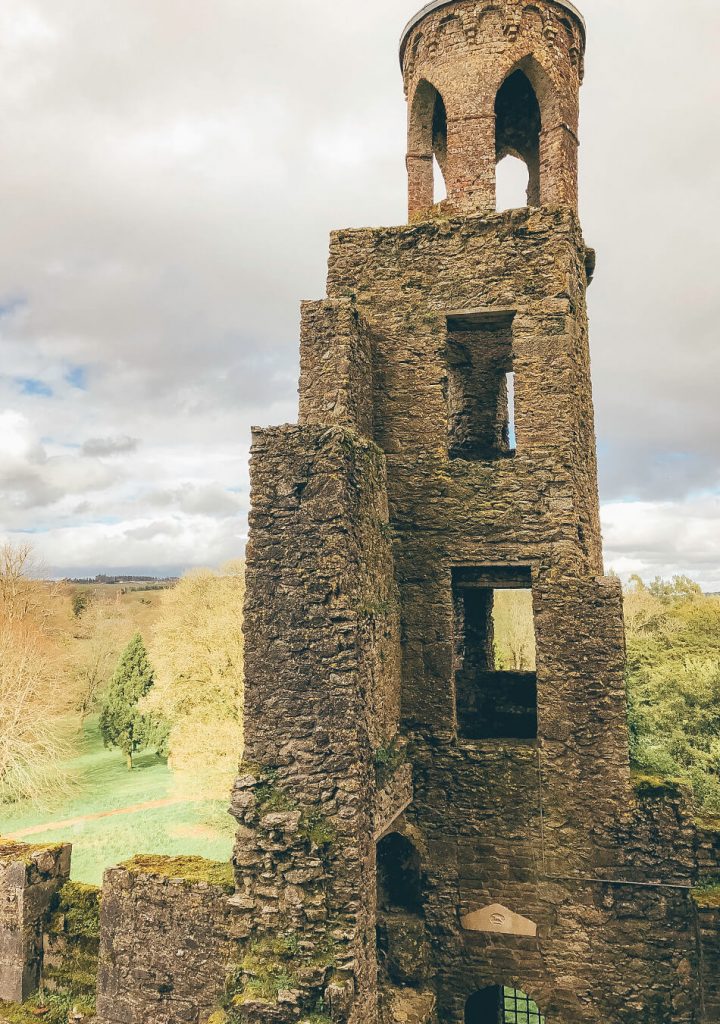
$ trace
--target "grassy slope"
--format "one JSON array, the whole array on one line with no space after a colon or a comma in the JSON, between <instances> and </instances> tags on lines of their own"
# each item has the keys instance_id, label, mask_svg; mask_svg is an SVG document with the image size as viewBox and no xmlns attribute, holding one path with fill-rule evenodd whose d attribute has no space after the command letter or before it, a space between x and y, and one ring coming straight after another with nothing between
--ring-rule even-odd
<instances>
[{"instance_id":1,"label":"grassy slope","mask_svg":"<svg viewBox=\"0 0 720 1024\"><path fill-rule=\"evenodd\" d=\"M27 842L70 841L74 846L72 878L95 885L100 883L104 869L141 853L177 856L181 854L202 856L215 860L229 859L232 845L232 821L226 813L227 804L215 801L186 803L91 821L68 828L54 829L28 837ZM68 797L53 806L41 809L27 804L0 808L0 834L8 834L32 826L85 816L172 797L172 774L165 763L154 755L142 755L136 758L137 768L129 773L119 752L104 749L95 719L86 723L78 755L69 766L77 784Z\"/></svg>"}]
</instances>

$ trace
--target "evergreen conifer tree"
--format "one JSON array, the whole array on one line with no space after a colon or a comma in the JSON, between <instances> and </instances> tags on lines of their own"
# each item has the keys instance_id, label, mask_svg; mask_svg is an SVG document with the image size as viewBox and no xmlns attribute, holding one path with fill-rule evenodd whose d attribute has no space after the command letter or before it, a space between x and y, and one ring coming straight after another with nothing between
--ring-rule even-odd
<instances>
[{"instance_id":1,"label":"evergreen conifer tree","mask_svg":"<svg viewBox=\"0 0 720 1024\"><path fill-rule=\"evenodd\" d=\"M162 746L162 731L156 718L141 711L139 703L154 685L154 674L141 635L137 632L122 655L103 700L100 721L100 729L106 746L119 748L125 755L129 771L133 766L133 754L157 742L158 748Z\"/></svg>"}]
</instances>

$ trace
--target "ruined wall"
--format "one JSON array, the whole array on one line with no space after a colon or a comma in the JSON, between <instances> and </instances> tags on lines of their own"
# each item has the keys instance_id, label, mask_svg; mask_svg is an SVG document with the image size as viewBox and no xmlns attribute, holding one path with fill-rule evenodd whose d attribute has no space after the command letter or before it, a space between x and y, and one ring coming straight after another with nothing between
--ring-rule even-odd
<instances>
[{"instance_id":1,"label":"ruined wall","mask_svg":"<svg viewBox=\"0 0 720 1024\"><path fill-rule=\"evenodd\" d=\"M228 902L233 890L231 865L207 862L197 858L137 857L127 864L106 871L102 894L100 962L98 978L97 1005L99 1024L202 1024L221 1003L226 978L237 958L233 910Z\"/></svg>"},{"instance_id":2,"label":"ruined wall","mask_svg":"<svg viewBox=\"0 0 720 1024\"><path fill-rule=\"evenodd\" d=\"M43 933L55 896L69 878L71 849L70 845L34 846L5 841L0 843L0 1001L21 1002L36 991L41 977L43 954Z\"/></svg>"},{"instance_id":3,"label":"ruined wall","mask_svg":"<svg viewBox=\"0 0 720 1024\"><path fill-rule=\"evenodd\" d=\"M461 1024L468 995L483 987L507 983L529 992L552 1021L634 1024L641 1020L696 1021L699 998L699 951L689 890L698 876L697 835L683 794L635 797L629 774L624 675L624 636L620 587L602 577L585 301L587 254L574 218L568 210L526 211L405 228L339 232L332 237L328 295L352 300L372 339L376 438L387 454L389 504L404 633L402 713L414 775L414 801L402 820L418 838L426 881L423 913L441 1022ZM532 584L537 650L537 740L468 741L458 735L455 696L453 570L473 566L529 566ZM511 316L517 448L509 458L451 458L448 341L458 325L486 323L491 315ZM495 903L535 923L536 937L467 931L460 918Z\"/></svg>"},{"instance_id":4,"label":"ruined wall","mask_svg":"<svg viewBox=\"0 0 720 1024\"><path fill-rule=\"evenodd\" d=\"M259 431L255 434L251 467L252 501L246 575L246 772L237 785L232 807L240 823L235 853L238 890L236 900L246 951L236 1001L242 1021L292 1020L293 1007L309 1012L330 1005L337 1020L369 1024L375 1019L374 954L374 825L377 783L374 767L376 754L392 741L399 724L399 610L390 543L384 457L372 442L342 427L305 426ZM338 329L354 331L355 317L343 308L326 311ZM318 352L331 351L332 334L316 343ZM317 309L321 331L325 331L326 310Z\"/></svg>"},{"instance_id":5,"label":"ruined wall","mask_svg":"<svg viewBox=\"0 0 720 1024\"><path fill-rule=\"evenodd\" d=\"M720 883L712 894L707 893L697 896L697 927L702 950L701 968L702 986L701 998L703 1015L700 1019L706 1024L714 1024L720 1020Z\"/></svg>"},{"instance_id":6,"label":"ruined wall","mask_svg":"<svg viewBox=\"0 0 720 1024\"><path fill-rule=\"evenodd\" d=\"M82 998L92 1004L96 994L100 936L100 896L101 890L97 887L70 881L57 893L44 929L43 944L43 981L46 990L52 992L70 992L78 999Z\"/></svg>"}]
</instances>

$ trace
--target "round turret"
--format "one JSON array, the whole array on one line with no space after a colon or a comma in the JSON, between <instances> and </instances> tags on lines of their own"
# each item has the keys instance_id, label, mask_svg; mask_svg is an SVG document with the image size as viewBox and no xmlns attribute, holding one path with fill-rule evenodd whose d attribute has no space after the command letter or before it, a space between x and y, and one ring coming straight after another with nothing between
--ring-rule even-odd
<instances>
[{"instance_id":1,"label":"round turret","mask_svg":"<svg viewBox=\"0 0 720 1024\"><path fill-rule=\"evenodd\" d=\"M579 89L582 81L586 30L582 16L569 0L497 0L491 3L474 0L435 0L420 11L410 22L402 35L400 53L409 110L408 157L410 219L415 221L432 215L435 202L434 159L446 180L447 199L442 205L443 213L480 214L495 211L496 165L506 154L521 158L529 169L528 206L557 205L577 207Z\"/></svg>"}]
</instances>

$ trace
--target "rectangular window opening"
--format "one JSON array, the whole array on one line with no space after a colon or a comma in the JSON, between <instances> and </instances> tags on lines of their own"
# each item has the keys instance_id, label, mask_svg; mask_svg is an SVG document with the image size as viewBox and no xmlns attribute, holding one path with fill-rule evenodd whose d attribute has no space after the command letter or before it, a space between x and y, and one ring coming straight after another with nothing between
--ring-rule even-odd
<instances>
[{"instance_id":1,"label":"rectangular window opening","mask_svg":"<svg viewBox=\"0 0 720 1024\"><path fill-rule=\"evenodd\" d=\"M514 311L489 309L448 315L446 349L447 371L448 445L450 458L481 461L513 457L515 450L515 381L513 363L513 327Z\"/></svg>"},{"instance_id":2,"label":"rectangular window opening","mask_svg":"<svg viewBox=\"0 0 720 1024\"><path fill-rule=\"evenodd\" d=\"M472 568L453 569L453 590L455 613L455 678L458 730L460 737L471 740L533 740L537 738L537 697L536 648L530 570L524 567Z\"/></svg>"}]
</instances>

